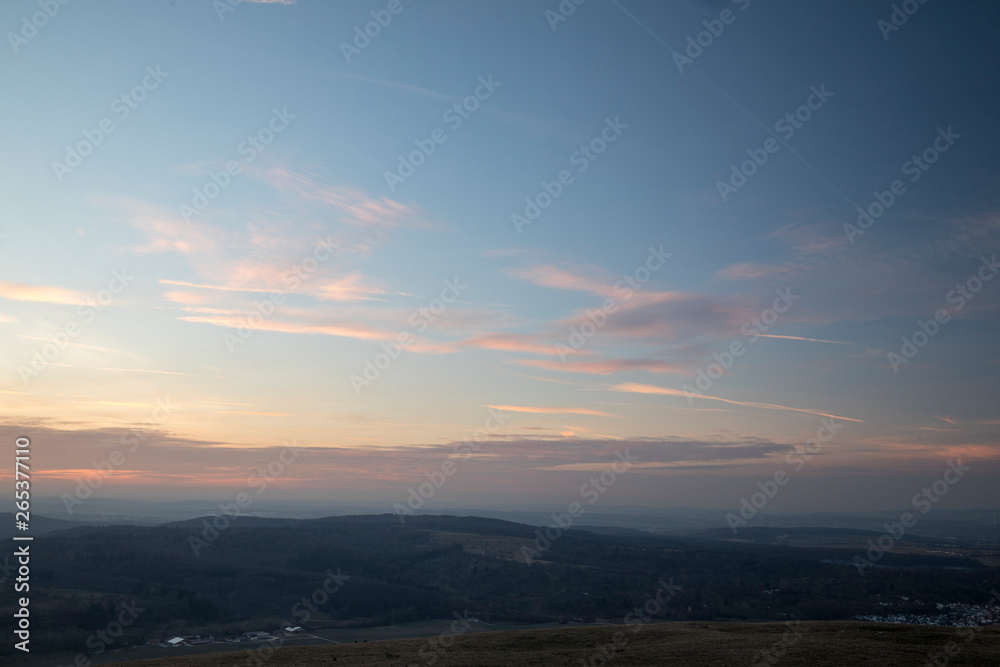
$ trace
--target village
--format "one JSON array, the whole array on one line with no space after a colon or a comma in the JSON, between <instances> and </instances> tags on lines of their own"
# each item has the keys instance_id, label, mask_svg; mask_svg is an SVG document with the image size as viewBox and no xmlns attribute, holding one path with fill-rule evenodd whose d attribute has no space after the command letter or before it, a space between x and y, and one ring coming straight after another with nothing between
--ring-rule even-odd
<instances>
[{"instance_id":1,"label":"village","mask_svg":"<svg viewBox=\"0 0 1000 667\"><path fill-rule=\"evenodd\" d=\"M863 621L889 623L903 623L921 625L936 625L962 627L973 627L1000 624L1000 609L993 604L979 605L955 603L949 604L937 603L936 607L940 613L935 614L896 613L881 615L859 615L854 618ZM887 606L891 603L879 603Z\"/></svg>"},{"instance_id":2,"label":"village","mask_svg":"<svg viewBox=\"0 0 1000 667\"><path fill-rule=\"evenodd\" d=\"M221 637L196 635L173 636L167 639L151 639L146 641L147 646L158 646L168 648L178 648L186 646L194 646L217 643L266 642L272 642L281 641L288 637L306 633L301 626L279 628L273 631L250 631L237 635L229 635Z\"/></svg>"}]
</instances>

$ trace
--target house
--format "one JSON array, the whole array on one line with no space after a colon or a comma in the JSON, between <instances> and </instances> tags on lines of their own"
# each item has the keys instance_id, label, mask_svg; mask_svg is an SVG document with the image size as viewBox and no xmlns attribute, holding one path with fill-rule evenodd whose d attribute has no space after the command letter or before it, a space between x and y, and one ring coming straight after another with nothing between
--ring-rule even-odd
<instances>
[{"instance_id":1,"label":"house","mask_svg":"<svg viewBox=\"0 0 1000 667\"><path fill-rule=\"evenodd\" d=\"M164 642L164 646L171 647L177 647L182 646L187 644L189 642L187 640L181 637L176 636L168 639Z\"/></svg>"},{"instance_id":2,"label":"house","mask_svg":"<svg viewBox=\"0 0 1000 667\"><path fill-rule=\"evenodd\" d=\"M288 634L295 634L303 632L303 628L299 626L293 627L285 627L284 632Z\"/></svg>"}]
</instances>

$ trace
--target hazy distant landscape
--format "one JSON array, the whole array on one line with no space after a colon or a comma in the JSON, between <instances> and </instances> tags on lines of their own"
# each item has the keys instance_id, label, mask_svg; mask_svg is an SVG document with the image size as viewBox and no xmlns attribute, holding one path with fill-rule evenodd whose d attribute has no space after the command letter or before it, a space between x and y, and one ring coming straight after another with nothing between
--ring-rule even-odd
<instances>
[{"instance_id":1,"label":"hazy distant landscape","mask_svg":"<svg viewBox=\"0 0 1000 667\"><path fill-rule=\"evenodd\" d=\"M281 640L281 646L360 638L383 639L397 632L434 635L452 618L477 619L464 624L483 632L506 627L620 624L659 591L662 604L643 621L766 622L865 620L960 626L1000 622L1000 597L992 598L1000 583L1000 531L987 512L958 512L934 525L930 534L908 535L861 576L853 558L864 555L880 532L848 527L749 527L734 534L728 527L691 530L682 535L666 535L614 525L554 531L552 522L535 526L482 517L363 515L307 519L235 518L213 534L215 516L156 525L57 526L35 539L33 569L42 581L32 597L41 614L34 630L52 653L88 651L96 631L117 618L125 602L140 610L119 638L92 657L126 659L117 649L160 643L173 636L211 638L211 643L175 649L136 648L140 652L240 649L247 632L261 632L274 641L285 627L302 627L304 633ZM810 521L865 525L873 519L845 515L832 518L812 517ZM687 513L678 509L670 521L681 520ZM311 605L312 594L326 589ZM14 653L9 641L2 650Z\"/></svg>"},{"instance_id":2,"label":"hazy distant landscape","mask_svg":"<svg viewBox=\"0 0 1000 667\"><path fill-rule=\"evenodd\" d=\"M971 0L1 0L0 88L6 95L0 145L0 498L0 664L16 666L369 667L974 666L1000 664L1000 58L1000 1Z\"/></svg>"}]
</instances>

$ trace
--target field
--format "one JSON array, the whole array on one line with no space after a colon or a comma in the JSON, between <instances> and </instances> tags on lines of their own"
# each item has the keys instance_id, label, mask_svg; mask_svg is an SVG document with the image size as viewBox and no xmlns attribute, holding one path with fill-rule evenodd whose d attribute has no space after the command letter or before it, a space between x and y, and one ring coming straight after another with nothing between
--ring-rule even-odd
<instances>
[{"instance_id":1,"label":"field","mask_svg":"<svg viewBox=\"0 0 1000 667\"><path fill-rule=\"evenodd\" d=\"M400 667L409 665L462 666L596 665L655 666L676 664L691 667L714 665L745 665L876 666L883 667L924 665L932 654L943 659L951 641L949 666L995 664L1000 651L1000 626L978 629L932 626L894 625L847 622L807 622L799 624L691 623L686 622L625 626L576 627L450 635L442 643L440 637L317 646L287 647L260 654L265 665L275 666ZM258 663L247 651L187 656L182 648L171 657L123 663L135 667L232 667Z\"/></svg>"}]
</instances>

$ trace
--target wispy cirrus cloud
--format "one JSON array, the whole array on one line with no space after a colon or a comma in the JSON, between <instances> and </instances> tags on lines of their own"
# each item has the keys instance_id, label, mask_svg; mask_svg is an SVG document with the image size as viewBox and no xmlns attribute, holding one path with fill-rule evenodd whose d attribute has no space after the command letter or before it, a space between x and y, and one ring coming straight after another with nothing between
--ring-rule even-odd
<instances>
[{"instance_id":1,"label":"wispy cirrus cloud","mask_svg":"<svg viewBox=\"0 0 1000 667\"><path fill-rule=\"evenodd\" d=\"M632 370L643 370L653 373L683 373L688 370L681 365L653 359L612 359L598 360L573 360L559 361L547 359L526 359L512 360L516 364L557 371L603 375Z\"/></svg>"},{"instance_id":2,"label":"wispy cirrus cloud","mask_svg":"<svg viewBox=\"0 0 1000 667\"><path fill-rule=\"evenodd\" d=\"M154 203L133 198L123 197L99 197L94 200L100 206L118 211L124 222L145 234L147 238L146 243L134 247L134 251L140 254L171 252L187 255L210 252L216 249L220 241L224 240L227 235L209 226L200 223L184 221L177 210Z\"/></svg>"},{"instance_id":3,"label":"wispy cirrus cloud","mask_svg":"<svg viewBox=\"0 0 1000 667\"><path fill-rule=\"evenodd\" d=\"M540 414L571 414L610 417L620 417L610 413L584 408L549 407L527 406L492 405L486 407L504 411L529 413Z\"/></svg>"},{"instance_id":4,"label":"wispy cirrus cloud","mask_svg":"<svg viewBox=\"0 0 1000 667\"><path fill-rule=\"evenodd\" d=\"M268 318L253 327L257 330L292 334L323 335L350 338L368 341L378 341L395 340L397 332L379 329L348 319L327 318L323 321L312 322L285 320L278 318ZM233 314L207 314L182 316L178 318L183 321L206 324L226 328L235 328L246 325L247 312L237 312Z\"/></svg>"},{"instance_id":5,"label":"wispy cirrus cloud","mask_svg":"<svg viewBox=\"0 0 1000 667\"><path fill-rule=\"evenodd\" d=\"M831 220L804 221L800 219L784 226L768 234L766 238L774 238L786 244L796 253L800 255L808 255L827 254L844 248L850 245L842 231L841 225ZM800 218L809 215L804 213Z\"/></svg>"},{"instance_id":6,"label":"wispy cirrus cloud","mask_svg":"<svg viewBox=\"0 0 1000 667\"><path fill-rule=\"evenodd\" d=\"M621 383L610 388L615 391L634 393L696 398L696 399L717 401L740 406L762 409L786 411L816 415L849 421L863 423L863 420L833 414L819 410L800 408L764 403L744 401L737 401L708 395L691 393L680 390L636 383Z\"/></svg>"},{"instance_id":7,"label":"wispy cirrus cloud","mask_svg":"<svg viewBox=\"0 0 1000 667\"><path fill-rule=\"evenodd\" d=\"M358 271L354 271L349 274L340 278L323 281L307 287L308 291L313 295L322 300L343 301L359 301L376 299L391 292L367 283L367 279ZM411 296L403 293L393 292L391 294Z\"/></svg>"},{"instance_id":8,"label":"wispy cirrus cloud","mask_svg":"<svg viewBox=\"0 0 1000 667\"><path fill-rule=\"evenodd\" d=\"M36 285L14 282L0 281L0 297L11 300L68 305L77 305L86 302L87 295L81 291L57 286Z\"/></svg>"},{"instance_id":9,"label":"wispy cirrus cloud","mask_svg":"<svg viewBox=\"0 0 1000 667\"><path fill-rule=\"evenodd\" d=\"M824 343L846 345L851 345L851 343L846 342L811 338L794 336L770 334L755 333L756 337L793 340Z\"/></svg>"},{"instance_id":10,"label":"wispy cirrus cloud","mask_svg":"<svg viewBox=\"0 0 1000 667\"><path fill-rule=\"evenodd\" d=\"M565 290L580 291L602 296L612 296L615 292L615 284L621 277L595 266L568 265L564 266L546 265L534 265L527 267L519 267L511 268L506 271L509 275L543 287Z\"/></svg>"},{"instance_id":11,"label":"wispy cirrus cloud","mask_svg":"<svg viewBox=\"0 0 1000 667\"><path fill-rule=\"evenodd\" d=\"M217 285L174 280L168 279L160 279L157 281L161 284L180 286L209 290L240 292L269 293L277 291L284 294L284 290L262 287L239 286L227 285Z\"/></svg>"},{"instance_id":12,"label":"wispy cirrus cloud","mask_svg":"<svg viewBox=\"0 0 1000 667\"><path fill-rule=\"evenodd\" d=\"M756 311L748 302L741 303L711 295L692 292L671 291L667 292L652 292L639 295L622 304L616 312L608 316L606 324L600 328L600 336L611 335L634 339L640 338L651 339L659 343L665 340L677 340L716 336L729 336L738 331L741 324ZM581 309L569 317L549 325L556 329L566 330L570 327L578 327L589 319L587 309Z\"/></svg>"},{"instance_id":13,"label":"wispy cirrus cloud","mask_svg":"<svg viewBox=\"0 0 1000 667\"><path fill-rule=\"evenodd\" d=\"M726 267L715 274L717 278L730 281L742 281L773 278L787 279L800 272L798 268L793 266L763 264L755 262L745 262Z\"/></svg>"},{"instance_id":14,"label":"wispy cirrus cloud","mask_svg":"<svg viewBox=\"0 0 1000 667\"><path fill-rule=\"evenodd\" d=\"M140 355L122 350L86 344L75 340L70 340L64 344L74 348L82 349L137 358L141 358ZM52 339L39 336L35 336L20 334L16 337L48 343Z\"/></svg>"},{"instance_id":15,"label":"wispy cirrus cloud","mask_svg":"<svg viewBox=\"0 0 1000 667\"><path fill-rule=\"evenodd\" d=\"M477 349L503 351L555 356L559 355L560 351L552 343L547 341L547 336L543 334L530 334L491 332L476 335L463 340L419 346L410 346L415 351L422 351L432 353L451 353L466 349ZM590 351L580 349L571 351L572 354L589 355Z\"/></svg>"},{"instance_id":16,"label":"wispy cirrus cloud","mask_svg":"<svg viewBox=\"0 0 1000 667\"><path fill-rule=\"evenodd\" d=\"M300 203L318 204L332 209L338 213L340 222L370 229L391 229L405 224L429 228L433 226L422 215L418 208L405 204L386 196L371 195L363 189L351 186L328 183L317 175L275 166L266 169L256 168L250 172L254 177L281 192L292 196Z\"/></svg>"}]
</instances>

